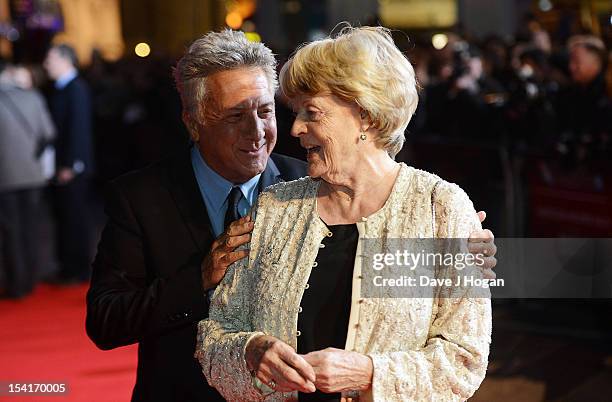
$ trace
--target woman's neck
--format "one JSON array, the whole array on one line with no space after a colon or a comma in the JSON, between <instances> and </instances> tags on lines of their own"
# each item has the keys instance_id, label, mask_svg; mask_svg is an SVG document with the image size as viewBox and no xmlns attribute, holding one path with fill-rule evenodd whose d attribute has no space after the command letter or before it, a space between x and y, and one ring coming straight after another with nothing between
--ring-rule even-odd
<instances>
[{"instance_id":1,"label":"woman's neck","mask_svg":"<svg viewBox=\"0 0 612 402\"><path fill-rule=\"evenodd\" d=\"M353 172L348 172L342 177L335 177L328 180L323 179L321 185L317 199L318 203L318 212L323 221L329 225L354 223L382 208L391 192L399 171L399 164L385 154L373 155L356 165Z\"/></svg>"}]
</instances>

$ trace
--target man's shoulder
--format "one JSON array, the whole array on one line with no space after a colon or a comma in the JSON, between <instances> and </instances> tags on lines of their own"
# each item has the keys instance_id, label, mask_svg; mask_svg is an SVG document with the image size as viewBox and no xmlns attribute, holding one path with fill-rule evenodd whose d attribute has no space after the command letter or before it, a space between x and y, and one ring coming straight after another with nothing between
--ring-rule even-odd
<instances>
[{"instance_id":1,"label":"man's shoulder","mask_svg":"<svg viewBox=\"0 0 612 402\"><path fill-rule=\"evenodd\" d=\"M150 194L159 192L168 183L173 168L180 164L191 163L187 153L183 151L171 155L161 160L139 169L128 172L110 181L110 186L118 189L123 193L130 195L139 194Z\"/></svg>"},{"instance_id":2,"label":"man's shoulder","mask_svg":"<svg viewBox=\"0 0 612 402\"><path fill-rule=\"evenodd\" d=\"M284 155L280 154L272 153L271 158L274 163L278 169L283 180L288 181L295 180L306 176L307 172L307 163L298 159Z\"/></svg>"},{"instance_id":3,"label":"man's shoulder","mask_svg":"<svg viewBox=\"0 0 612 402\"><path fill-rule=\"evenodd\" d=\"M74 94L76 93L81 94L89 94L89 85L85 79L78 74L74 79L69 82L64 89L64 92Z\"/></svg>"}]
</instances>

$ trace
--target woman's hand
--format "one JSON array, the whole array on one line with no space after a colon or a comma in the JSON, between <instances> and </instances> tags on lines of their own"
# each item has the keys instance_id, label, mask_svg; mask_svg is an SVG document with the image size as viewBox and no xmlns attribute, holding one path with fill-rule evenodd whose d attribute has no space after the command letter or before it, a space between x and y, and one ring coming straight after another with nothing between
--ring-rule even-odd
<instances>
[{"instance_id":1,"label":"woman's hand","mask_svg":"<svg viewBox=\"0 0 612 402\"><path fill-rule=\"evenodd\" d=\"M309 363L306 362L303 357L297 354L291 346L274 337L266 335L262 335L250 340L246 347L245 356L248 369L255 374L258 379L276 391L285 392L298 391L308 393L315 392L315 372Z\"/></svg>"},{"instance_id":2,"label":"woman's hand","mask_svg":"<svg viewBox=\"0 0 612 402\"><path fill-rule=\"evenodd\" d=\"M373 373L373 363L370 357L359 353L333 348L326 348L326 349L309 353L303 356L305 361L309 363L312 367L316 376L315 386L319 390L326 393L332 393L350 390L366 390L371 386Z\"/></svg>"}]
</instances>

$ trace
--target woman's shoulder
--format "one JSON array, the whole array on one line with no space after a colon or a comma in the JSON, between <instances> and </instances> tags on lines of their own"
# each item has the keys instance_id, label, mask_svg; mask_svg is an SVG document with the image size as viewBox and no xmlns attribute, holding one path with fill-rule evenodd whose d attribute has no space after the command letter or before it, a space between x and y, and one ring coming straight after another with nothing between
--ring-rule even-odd
<instances>
[{"instance_id":1,"label":"woman's shoulder","mask_svg":"<svg viewBox=\"0 0 612 402\"><path fill-rule=\"evenodd\" d=\"M472 203L465 191L461 187L456 184L443 179L433 173L407 166L406 167L411 179L413 189L422 194L430 197L432 202L443 207L468 207L473 208Z\"/></svg>"},{"instance_id":2,"label":"woman's shoulder","mask_svg":"<svg viewBox=\"0 0 612 402\"><path fill-rule=\"evenodd\" d=\"M318 187L318 181L307 176L295 180L279 182L268 187L260 194L260 198L268 202L287 202L293 200L301 200L313 197L316 195L316 191Z\"/></svg>"}]
</instances>

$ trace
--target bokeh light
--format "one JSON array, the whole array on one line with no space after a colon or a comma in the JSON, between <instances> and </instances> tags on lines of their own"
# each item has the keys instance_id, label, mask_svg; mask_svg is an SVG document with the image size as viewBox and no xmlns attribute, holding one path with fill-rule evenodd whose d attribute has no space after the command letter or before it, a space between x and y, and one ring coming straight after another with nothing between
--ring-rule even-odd
<instances>
[{"instance_id":1,"label":"bokeh light","mask_svg":"<svg viewBox=\"0 0 612 402\"><path fill-rule=\"evenodd\" d=\"M225 21L227 26L228 26L233 29L239 29L242 25L243 21L243 17L237 12L231 12L227 14Z\"/></svg>"},{"instance_id":2,"label":"bokeh light","mask_svg":"<svg viewBox=\"0 0 612 402\"><path fill-rule=\"evenodd\" d=\"M248 40L252 42L261 42L261 37L258 33L254 32L245 32L245 35Z\"/></svg>"},{"instance_id":3,"label":"bokeh light","mask_svg":"<svg viewBox=\"0 0 612 402\"><path fill-rule=\"evenodd\" d=\"M150 46L146 43L145 42L141 42L136 45L134 49L136 55L143 58L149 56L151 50Z\"/></svg>"},{"instance_id":4,"label":"bokeh light","mask_svg":"<svg viewBox=\"0 0 612 402\"><path fill-rule=\"evenodd\" d=\"M436 34L432 36L432 44L434 48L438 50L442 49L447 45L448 41L448 36L445 34Z\"/></svg>"}]
</instances>

